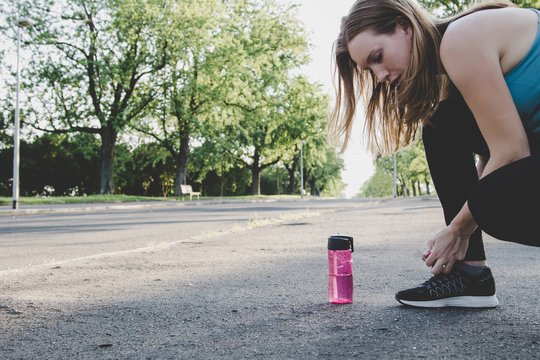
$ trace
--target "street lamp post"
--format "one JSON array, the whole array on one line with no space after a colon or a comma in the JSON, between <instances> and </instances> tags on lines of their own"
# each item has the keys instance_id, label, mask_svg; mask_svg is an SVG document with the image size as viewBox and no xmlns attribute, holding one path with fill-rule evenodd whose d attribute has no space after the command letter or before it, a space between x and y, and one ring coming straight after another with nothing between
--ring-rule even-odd
<instances>
[{"instance_id":1,"label":"street lamp post","mask_svg":"<svg viewBox=\"0 0 540 360\"><path fill-rule=\"evenodd\" d=\"M397 172L396 167L397 169L396 158L396 154L394 151L393 156L393 177L394 193L394 197L397 197Z\"/></svg>"},{"instance_id":2,"label":"street lamp post","mask_svg":"<svg viewBox=\"0 0 540 360\"><path fill-rule=\"evenodd\" d=\"M19 137L20 133L20 115L19 104L20 82L20 58L19 54L20 50L20 29L23 28L32 26L34 24L28 19L20 19L17 23L17 53L16 76L16 103L15 108L14 131L14 144L13 167L13 181L12 185L13 205L13 209L18 209L19 187L19 169L20 155L19 157L20 149L20 141Z\"/></svg>"},{"instance_id":3,"label":"street lamp post","mask_svg":"<svg viewBox=\"0 0 540 360\"><path fill-rule=\"evenodd\" d=\"M300 188L301 198L303 198L304 194L304 190L303 171L303 144L304 144L307 142L303 140L300 141L301 145L301 164L300 168L301 174Z\"/></svg>"}]
</instances>

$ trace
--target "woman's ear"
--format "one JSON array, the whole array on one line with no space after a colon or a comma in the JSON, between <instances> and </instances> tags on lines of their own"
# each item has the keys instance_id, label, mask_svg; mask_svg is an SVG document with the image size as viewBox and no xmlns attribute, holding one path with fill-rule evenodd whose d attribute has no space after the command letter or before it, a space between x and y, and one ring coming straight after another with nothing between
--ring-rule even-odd
<instances>
[{"instance_id":1,"label":"woman's ear","mask_svg":"<svg viewBox=\"0 0 540 360\"><path fill-rule=\"evenodd\" d=\"M412 33L412 28L408 20L401 16L396 19L396 29L394 30L398 30L398 27L402 29L408 36L411 31Z\"/></svg>"}]
</instances>

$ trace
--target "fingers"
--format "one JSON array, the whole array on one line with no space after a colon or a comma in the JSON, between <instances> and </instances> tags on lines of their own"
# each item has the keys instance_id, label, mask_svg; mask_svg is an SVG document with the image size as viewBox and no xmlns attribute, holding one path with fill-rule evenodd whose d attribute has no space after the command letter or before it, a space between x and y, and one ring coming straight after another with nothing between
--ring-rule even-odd
<instances>
[{"instance_id":1,"label":"fingers","mask_svg":"<svg viewBox=\"0 0 540 360\"><path fill-rule=\"evenodd\" d=\"M427 247L426 252L422 255L422 259L425 263L426 261L431 254L433 252L431 251L434 245L434 241L435 240L431 239L427 242ZM428 266L430 266L429 264Z\"/></svg>"},{"instance_id":2,"label":"fingers","mask_svg":"<svg viewBox=\"0 0 540 360\"><path fill-rule=\"evenodd\" d=\"M430 267L433 267L438 259L437 259L436 255L431 252L428 252L428 253L424 255L427 255L427 257L425 261L425 264Z\"/></svg>"},{"instance_id":3,"label":"fingers","mask_svg":"<svg viewBox=\"0 0 540 360\"><path fill-rule=\"evenodd\" d=\"M450 273L454 265L456 260L450 259L443 268L443 273L448 274Z\"/></svg>"},{"instance_id":4,"label":"fingers","mask_svg":"<svg viewBox=\"0 0 540 360\"><path fill-rule=\"evenodd\" d=\"M446 274L450 273L455 262L459 259L464 258L468 245L468 239L464 239L447 226L431 239L427 243L427 252L421 256L427 267L431 267L431 272L435 274L443 272Z\"/></svg>"},{"instance_id":5,"label":"fingers","mask_svg":"<svg viewBox=\"0 0 540 360\"><path fill-rule=\"evenodd\" d=\"M450 272L455 262L455 259L443 257L439 258L437 254L430 251L423 255L427 258L424 259L426 266L431 267L431 273L436 274L443 272L447 274Z\"/></svg>"},{"instance_id":6,"label":"fingers","mask_svg":"<svg viewBox=\"0 0 540 360\"><path fill-rule=\"evenodd\" d=\"M445 262L441 259L437 259L432 267L431 272L431 273L436 274L440 273L444 268L446 266Z\"/></svg>"},{"instance_id":7,"label":"fingers","mask_svg":"<svg viewBox=\"0 0 540 360\"><path fill-rule=\"evenodd\" d=\"M439 258L440 259L436 259L436 260L433 266L432 265L431 273L436 274L442 272L445 274L449 274L451 271L456 261L455 259L451 259Z\"/></svg>"}]
</instances>

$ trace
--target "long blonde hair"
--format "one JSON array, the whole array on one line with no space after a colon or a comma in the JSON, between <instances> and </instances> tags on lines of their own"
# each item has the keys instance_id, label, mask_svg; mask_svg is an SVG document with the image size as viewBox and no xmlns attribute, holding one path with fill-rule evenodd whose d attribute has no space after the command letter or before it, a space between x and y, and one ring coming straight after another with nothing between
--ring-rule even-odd
<instances>
[{"instance_id":1,"label":"long blonde hair","mask_svg":"<svg viewBox=\"0 0 540 360\"><path fill-rule=\"evenodd\" d=\"M339 36L334 45L335 67L337 81L335 107L330 119L330 130L344 137L342 152L346 147L349 139L358 100L362 97L366 107L366 119L364 130L367 135L369 147L383 153L395 152L401 147L409 144L415 137L420 126L427 123L437 109L442 90L447 88L448 80L440 60L439 49L442 36L450 22L478 10L514 6L508 1L501 1L479 4L466 11L448 19L438 21L413 0L358 0L353 6L347 16L343 18ZM360 69L351 58L348 49L348 43L362 31L372 30L379 34L391 34L395 31L397 23L409 25L412 30L412 42L410 63L397 87L387 82L379 83L370 69Z\"/></svg>"}]
</instances>

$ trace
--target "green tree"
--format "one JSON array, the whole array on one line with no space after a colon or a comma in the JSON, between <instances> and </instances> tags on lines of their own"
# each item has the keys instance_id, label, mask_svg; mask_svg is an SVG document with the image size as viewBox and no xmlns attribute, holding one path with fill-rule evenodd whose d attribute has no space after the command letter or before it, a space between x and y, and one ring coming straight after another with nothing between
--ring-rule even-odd
<instances>
[{"instance_id":1,"label":"green tree","mask_svg":"<svg viewBox=\"0 0 540 360\"><path fill-rule=\"evenodd\" d=\"M330 196L335 196L340 197L345 185L341 180L341 172L344 168L344 161L337 156L335 148L328 145L324 146L321 145L318 149L313 145L314 150L318 150L315 157L310 156L311 147L307 146L307 158L305 175L306 183L305 187L311 194L316 195L324 194Z\"/></svg>"},{"instance_id":2,"label":"green tree","mask_svg":"<svg viewBox=\"0 0 540 360\"><path fill-rule=\"evenodd\" d=\"M458 13L473 5L477 1L467 0L419 0L419 2L427 8L434 14L438 15L442 17L450 16ZM527 8L540 8L540 1L536 0L512 0L513 3L520 7Z\"/></svg>"},{"instance_id":3,"label":"green tree","mask_svg":"<svg viewBox=\"0 0 540 360\"><path fill-rule=\"evenodd\" d=\"M158 143L150 143L146 144L141 144L134 148L130 148L120 144L116 158L116 185L118 191L127 194L136 195L163 196L163 181L169 182L168 177L160 177L164 174L169 174L174 173L174 161L169 152Z\"/></svg>"},{"instance_id":4,"label":"green tree","mask_svg":"<svg viewBox=\"0 0 540 360\"><path fill-rule=\"evenodd\" d=\"M155 80L160 92L158 100L148 110L145 117L134 124L134 128L152 137L168 151L174 160L175 168L175 180L174 193L177 197L180 193L180 184L185 184L191 150L190 145L194 138L199 137L200 129L199 123L205 115L216 110L212 107L216 102L215 89L216 75L220 73L221 64L233 55L223 50L224 39L223 25L226 21L225 2L216 0L194 1L181 0L172 3L167 16L169 25L161 35L164 42L170 42L169 51L174 55L168 58L167 64Z\"/></svg>"},{"instance_id":5,"label":"green tree","mask_svg":"<svg viewBox=\"0 0 540 360\"><path fill-rule=\"evenodd\" d=\"M376 167L374 175L367 181L361 186L360 193L356 196L361 197L387 197L393 195L393 179L392 175L380 167Z\"/></svg>"},{"instance_id":6,"label":"green tree","mask_svg":"<svg viewBox=\"0 0 540 360\"><path fill-rule=\"evenodd\" d=\"M245 108L240 114L240 122L225 126L225 135L217 138L219 148L224 149L226 156L250 169L252 176L252 194L260 194L260 177L261 171L281 161L289 173L289 192L293 193L297 191L294 185L299 172L301 141L305 141L304 150L304 166L307 171L305 179L308 179L309 171L317 167L325 166L328 154L328 146L326 140L326 122L328 111L328 100L321 93L317 86L311 84L301 77L297 77L288 83L289 87L283 87L283 93L278 94L265 104L265 111L257 112L255 108L252 113Z\"/></svg>"},{"instance_id":7,"label":"green tree","mask_svg":"<svg viewBox=\"0 0 540 360\"><path fill-rule=\"evenodd\" d=\"M300 155L301 141L304 141L303 150L304 178L304 190L308 184L312 193L323 190L333 176L340 177L340 171L344 164L335 155L335 149L328 144L327 137L327 115L329 111L329 99L322 92L318 86L309 82L303 77L296 77L280 103L283 108L282 120L276 132L281 137L284 144L281 158L281 162L288 174L289 181L287 189L290 194L296 193L300 190L296 182L300 180Z\"/></svg>"},{"instance_id":8,"label":"green tree","mask_svg":"<svg viewBox=\"0 0 540 360\"><path fill-rule=\"evenodd\" d=\"M450 16L464 10L472 4L472 1L468 0L419 0L420 3L434 14L443 17Z\"/></svg>"},{"instance_id":9,"label":"green tree","mask_svg":"<svg viewBox=\"0 0 540 360\"><path fill-rule=\"evenodd\" d=\"M431 192L432 182L425 156L422 140L418 140L408 147L396 153L396 179L398 196L410 196L412 187L412 195L422 195L424 190L428 194ZM359 196L386 196L393 193L393 184L394 162L393 155L383 157L378 156L375 161L376 172L363 186ZM389 177L390 182L386 181Z\"/></svg>"},{"instance_id":10,"label":"green tree","mask_svg":"<svg viewBox=\"0 0 540 360\"><path fill-rule=\"evenodd\" d=\"M21 158L25 160L20 163L20 191L23 196L48 195L79 195L95 193L99 187L99 178L98 174L99 160L97 155L99 151L99 143L95 137L90 134L79 134L71 137L65 134L44 134L31 142L21 141ZM13 153L13 147L0 149L0 167L6 169L12 169ZM0 190L3 195L8 196L11 188L11 171L4 171L0 177Z\"/></svg>"},{"instance_id":11,"label":"green tree","mask_svg":"<svg viewBox=\"0 0 540 360\"><path fill-rule=\"evenodd\" d=\"M260 177L261 171L279 162L284 153L292 151L302 138L302 128L307 130L309 119L303 119L301 124L295 123L297 116L293 116L290 108L296 105L287 102L288 94L298 92L298 88L307 85L306 81L298 77L291 77L291 71L307 61L307 45L303 30L290 9L281 7L271 0L260 4L238 1L248 6L236 6L232 11L234 20L228 29L230 51L235 55L223 66L222 79L234 85L222 88L224 92L221 97L226 110L216 122L208 125L218 129L213 138L218 153L227 153L227 157L251 170L252 194L260 194Z\"/></svg>"},{"instance_id":12,"label":"green tree","mask_svg":"<svg viewBox=\"0 0 540 360\"><path fill-rule=\"evenodd\" d=\"M407 170L410 163L411 157L409 152L405 149L400 151L396 153L396 175L397 189L398 195L409 196L408 179L408 175ZM375 162L376 168L381 168L382 171L393 176L393 172L394 164L393 155L382 157L378 156Z\"/></svg>"},{"instance_id":13,"label":"green tree","mask_svg":"<svg viewBox=\"0 0 540 360\"><path fill-rule=\"evenodd\" d=\"M13 141L13 137L9 131L10 125L13 121L8 114L10 114L6 111L1 111L0 114L0 149L4 149L8 147L12 146Z\"/></svg>"},{"instance_id":14,"label":"green tree","mask_svg":"<svg viewBox=\"0 0 540 360\"><path fill-rule=\"evenodd\" d=\"M82 132L99 135L101 142L101 178L100 193L114 193L114 155L119 133L151 103L157 95L153 82L153 76L164 67L168 54L169 43L156 35L157 28L165 26L163 12L166 7L166 0L65 0L58 2L43 0L24 0L20 5L22 16L27 16L35 20L36 24L28 30L32 38L32 56L26 75L28 92L31 96L31 113L27 114L28 120L37 128L58 133Z\"/></svg>"},{"instance_id":15,"label":"green tree","mask_svg":"<svg viewBox=\"0 0 540 360\"><path fill-rule=\"evenodd\" d=\"M414 145L406 150L409 154L408 175L408 180L413 190L413 195L423 195L423 185L425 185L424 189L427 194L431 194L431 178L425 154L424 146L422 141L417 141Z\"/></svg>"}]
</instances>

